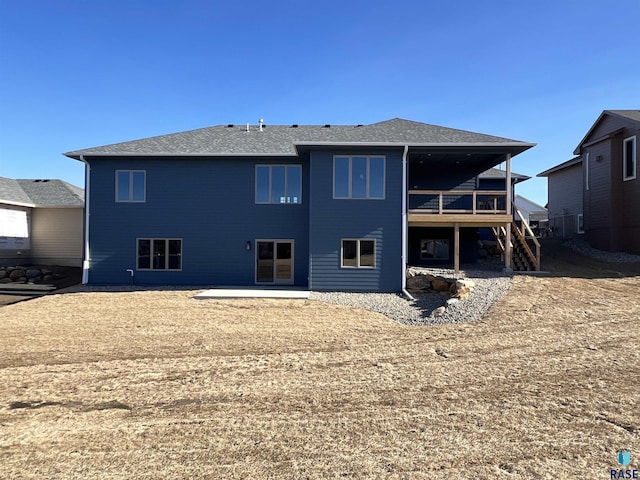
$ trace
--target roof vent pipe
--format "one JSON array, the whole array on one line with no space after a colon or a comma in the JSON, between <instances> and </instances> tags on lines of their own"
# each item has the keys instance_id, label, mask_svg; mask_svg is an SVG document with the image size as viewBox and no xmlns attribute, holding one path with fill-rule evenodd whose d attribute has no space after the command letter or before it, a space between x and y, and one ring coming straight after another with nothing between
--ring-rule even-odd
<instances>
[{"instance_id":1,"label":"roof vent pipe","mask_svg":"<svg viewBox=\"0 0 640 480\"><path fill-rule=\"evenodd\" d=\"M248 133L250 130L250 126L248 122L246 125L246 132Z\"/></svg>"},{"instance_id":2,"label":"roof vent pipe","mask_svg":"<svg viewBox=\"0 0 640 480\"><path fill-rule=\"evenodd\" d=\"M263 131L263 127L264 121L261 117L259 120L259 131L261 132Z\"/></svg>"}]
</instances>

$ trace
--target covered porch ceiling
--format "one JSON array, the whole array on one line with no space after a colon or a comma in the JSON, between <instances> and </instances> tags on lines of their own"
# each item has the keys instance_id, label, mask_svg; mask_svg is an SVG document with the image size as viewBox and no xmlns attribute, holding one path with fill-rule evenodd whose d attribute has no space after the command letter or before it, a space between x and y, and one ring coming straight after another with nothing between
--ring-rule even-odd
<instances>
[{"instance_id":1,"label":"covered porch ceiling","mask_svg":"<svg viewBox=\"0 0 640 480\"><path fill-rule=\"evenodd\" d=\"M493 145L491 146L473 146L461 147L461 146L409 148L408 156L409 170L413 168L428 168L433 171L446 170L453 168L463 169L473 174L478 174L505 161L508 155L514 156L524 151L524 147L500 147Z\"/></svg>"}]
</instances>

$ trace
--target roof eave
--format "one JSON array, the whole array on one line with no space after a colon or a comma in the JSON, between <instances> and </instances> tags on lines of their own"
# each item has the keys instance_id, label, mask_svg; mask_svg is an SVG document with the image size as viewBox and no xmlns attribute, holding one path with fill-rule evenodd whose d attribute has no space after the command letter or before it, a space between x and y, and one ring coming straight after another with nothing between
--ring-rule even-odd
<instances>
[{"instance_id":1,"label":"roof eave","mask_svg":"<svg viewBox=\"0 0 640 480\"><path fill-rule=\"evenodd\" d=\"M537 177L546 177L550 174L582 163L582 158L578 156L578 157L562 163L540 173L535 176Z\"/></svg>"},{"instance_id":2,"label":"roof eave","mask_svg":"<svg viewBox=\"0 0 640 480\"><path fill-rule=\"evenodd\" d=\"M10 205L15 206L33 208L37 207L36 206L36 205L32 203L14 201L10 200L0 199L0 204Z\"/></svg>"},{"instance_id":3,"label":"roof eave","mask_svg":"<svg viewBox=\"0 0 640 480\"><path fill-rule=\"evenodd\" d=\"M81 160L80 156L85 158L92 157L284 157L297 157L297 153L262 153L256 152L252 153L222 152L209 152L187 153L182 153L176 152L172 153L166 152L88 152L79 151L63 153L64 156L77 160Z\"/></svg>"}]
</instances>

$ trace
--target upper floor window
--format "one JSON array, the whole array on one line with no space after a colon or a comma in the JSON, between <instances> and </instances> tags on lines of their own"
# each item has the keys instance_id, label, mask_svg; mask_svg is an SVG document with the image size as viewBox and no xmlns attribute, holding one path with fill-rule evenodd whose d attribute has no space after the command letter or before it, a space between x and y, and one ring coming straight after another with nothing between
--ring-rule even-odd
<instances>
[{"instance_id":1,"label":"upper floor window","mask_svg":"<svg viewBox=\"0 0 640 480\"><path fill-rule=\"evenodd\" d=\"M636 170L637 166L636 157L636 136L632 136L624 140L623 145L623 180L631 180L636 178Z\"/></svg>"},{"instance_id":2,"label":"upper floor window","mask_svg":"<svg viewBox=\"0 0 640 480\"><path fill-rule=\"evenodd\" d=\"M385 156L334 156L333 198L340 199L384 199L385 195Z\"/></svg>"},{"instance_id":3,"label":"upper floor window","mask_svg":"<svg viewBox=\"0 0 640 480\"><path fill-rule=\"evenodd\" d=\"M301 191L302 177L302 169L301 165L256 165L256 172L255 202L267 204L298 204L302 203Z\"/></svg>"},{"instance_id":4,"label":"upper floor window","mask_svg":"<svg viewBox=\"0 0 640 480\"><path fill-rule=\"evenodd\" d=\"M116 202L146 202L146 172L142 170L116 170Z\"/></svg>"}]
</instances>

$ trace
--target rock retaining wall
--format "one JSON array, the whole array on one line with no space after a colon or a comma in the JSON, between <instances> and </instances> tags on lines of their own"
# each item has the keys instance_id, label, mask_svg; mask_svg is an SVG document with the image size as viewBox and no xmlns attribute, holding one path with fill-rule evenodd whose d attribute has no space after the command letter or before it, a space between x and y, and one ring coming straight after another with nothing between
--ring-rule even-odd
<instances>
[{"instance_id":1,"label":"rock retaining wall","mask_svg":"<svg viewBox=\"0 0 640 480\"><path fill-rule=\"evenodd\" d=\"M0 284L7 284L11 283L24 284L47 284L64 277L63 276L49 269L27 266L10 266L8 267L0 267Z\"/></svg>"},{"instance_id":2,"label":"rock retaining wall","mask_svg":"<svg viewBox=\"0 0 640 480\"><path fill-rule=\"evenodd\" d=\"M407 277L407 289L410 293L418 295L423 294L439 294L448 298L446 302L447 306L468 298L476 284L473 280L467 279L446 278L441 276L436 276L426 272L413 268L408 268L406 273ZM443 314L447 307L443 306L433 314Z\"/></svg>"}]
</instances>

